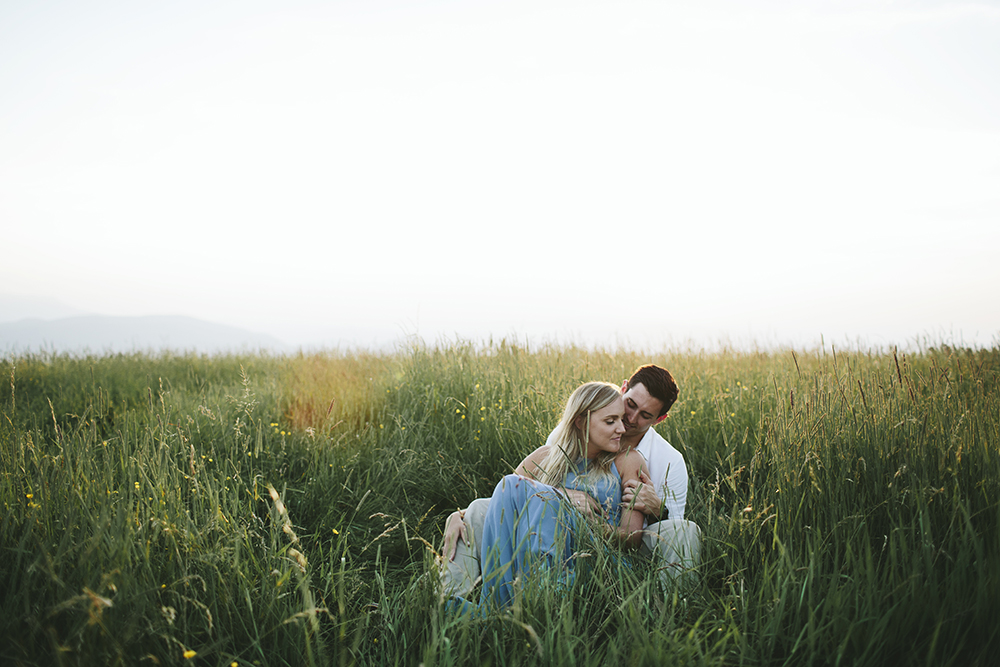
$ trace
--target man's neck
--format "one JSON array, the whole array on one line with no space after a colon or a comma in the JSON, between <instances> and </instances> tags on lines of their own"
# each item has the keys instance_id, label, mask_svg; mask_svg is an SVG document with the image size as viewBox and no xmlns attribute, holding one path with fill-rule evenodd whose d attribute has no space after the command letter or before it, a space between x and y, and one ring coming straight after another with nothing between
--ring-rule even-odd
<instances>
[{"instance_id":1,"label":"man's neck","mask_svg":"<svg viewBox=\"0 0 1000 667\"><path fill-rule=\"evenodd\" d=\"M648 430L648 427L647 429L637 433L626 433L621 438L621 447L625 447L636 448Z\"/></svg>"}]
</instances>

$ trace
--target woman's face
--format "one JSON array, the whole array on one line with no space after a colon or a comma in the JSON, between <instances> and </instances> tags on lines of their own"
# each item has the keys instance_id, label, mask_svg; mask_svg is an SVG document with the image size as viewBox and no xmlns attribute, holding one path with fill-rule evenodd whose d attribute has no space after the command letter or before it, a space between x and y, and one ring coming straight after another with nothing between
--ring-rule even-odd
<instances>
[{"instance_id":1,"label":"woman's face","mask_svg":"<svg viewBox=\"0 0 1000 667\"><path fill-rule=\"evenodd\" d=\"M624 401L619 397L607 406L591 413L590 420L590 430L588 444L587 458L594 458L601 452L608 452L615 453L619 451L621 435L626 431L623 421L624 411ZM585 415L578 418L580 428L584 428L586 423Z\"/></svg>"}]
</instances>

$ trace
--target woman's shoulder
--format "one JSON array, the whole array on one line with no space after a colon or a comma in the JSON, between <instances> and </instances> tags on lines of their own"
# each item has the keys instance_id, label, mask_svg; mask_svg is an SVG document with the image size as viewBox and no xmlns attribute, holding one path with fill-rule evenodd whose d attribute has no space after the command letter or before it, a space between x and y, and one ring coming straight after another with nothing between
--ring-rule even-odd
<instances>
[{"instance_id":1,"label":"woman's shoulder","mask_svg":"<svg viewBox=\"0 0 1000 667\"><path fill-rule=\"evenodd\" d=\"M636 476L645 462L644 458L638 451L633 448L629 448L619 453L614 462L623 478L631 476L630 472Z\"/></svg>"}]
</instances>

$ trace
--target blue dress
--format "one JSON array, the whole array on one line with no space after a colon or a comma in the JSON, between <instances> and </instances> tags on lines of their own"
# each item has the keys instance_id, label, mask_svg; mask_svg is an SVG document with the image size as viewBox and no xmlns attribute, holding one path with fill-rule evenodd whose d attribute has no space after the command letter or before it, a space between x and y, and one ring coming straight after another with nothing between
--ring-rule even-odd
<instances>
[{"instance_id":1,"label":"blue dress","mask_svg":"<svg viewBox=\"0 0 1000 667\"><path fill-rule=\"evenodd\" d=\"M573 536L575 529L586 527L586 520L580 516L566 497L555 487L516 475L507 475L496 485L485 519L480 543L483 585L481 605L508 606L513 599L513 581L522 573L535 568L552 568L572 570ZM565 487L587 492L602 505L604 520L616 527L619 520L621 496L621 476L613 463L610 475L585 476L587 461L583 459L567 476Z\"/></svg>"}]
</instances>

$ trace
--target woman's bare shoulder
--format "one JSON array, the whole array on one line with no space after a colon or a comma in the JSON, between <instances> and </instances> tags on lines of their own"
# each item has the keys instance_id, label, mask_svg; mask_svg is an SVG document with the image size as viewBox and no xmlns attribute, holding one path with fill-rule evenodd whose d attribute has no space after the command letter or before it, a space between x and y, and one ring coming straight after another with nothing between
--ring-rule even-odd
<instances>
[{"instance_id":1,"label":"woman's bare shoulder","mask_svg":"<svg viewBox=\"0 0 1000 667\"><path fill-rule=\"evenodd\" d=\"M618 454L615 460L615 464L623 478L630 477L638 477L639 472L645 464L645 459L637 450L631 448Z\"/></svg>"}]
</instances>

